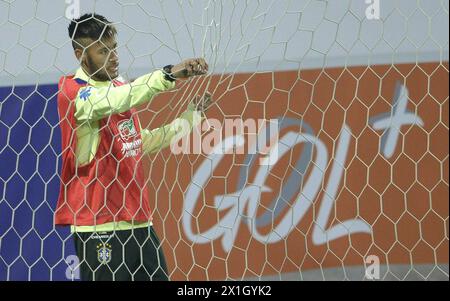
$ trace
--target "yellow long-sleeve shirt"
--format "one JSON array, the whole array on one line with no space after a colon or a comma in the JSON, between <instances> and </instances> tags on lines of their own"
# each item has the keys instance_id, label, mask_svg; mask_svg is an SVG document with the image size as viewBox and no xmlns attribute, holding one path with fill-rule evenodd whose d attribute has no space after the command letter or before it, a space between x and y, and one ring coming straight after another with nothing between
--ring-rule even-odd
<instances>
[{"instance_id":1,"label":"yellow long-sleeve shirt","mask_svg":"<svg viewBox=\"0 0 450 301\"><path fill-rule=\"evenodd\" d=\"M91 88L88 97L80 97L81 90L75 100L75 116L77 124L77 147L75 151L78 166L82 166L92 161L95 156L100 142L99 125L100 120L114 114L125 112L144 103L150 102L156 94L173 88L176 84L166 80L161 70L140 77L131 83L116 87L109 81L102 82L91 79L80 67L73 78L86 81ZM177 141L171 141L176 137L181 137L188 134L190 130L201 122L202 118L201 113L195 110L194 106L190 104L187 110L178 118L169 124L153 130L141 129L141 135L143 142L142 146L144 154L154 153ZM105 232L147 227L152 224L150 222L138 223L131 221L119 221L99 225L71 227L72 232ZM184 123L189 122L189 128L181 127L179 123Z\"/></svg>"}]
</instances>

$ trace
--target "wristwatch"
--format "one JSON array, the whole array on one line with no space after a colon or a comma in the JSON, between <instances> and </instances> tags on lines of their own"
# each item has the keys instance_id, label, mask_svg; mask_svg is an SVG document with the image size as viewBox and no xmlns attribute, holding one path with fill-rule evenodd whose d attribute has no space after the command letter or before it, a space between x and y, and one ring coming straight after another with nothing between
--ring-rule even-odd
<instances>
[{"instance_id":1,"label":"wristwatch","mask_svg":"<svg viewBox=\"0 0 450 301\"><path fill-rule=\"evenodd\" d=\"M162 71L163 71L165 79L171 82L173 82L177 79L172 75L172 71L173 65L168 65L164 67L163 67Z\"/></svg>"}]
</instances>

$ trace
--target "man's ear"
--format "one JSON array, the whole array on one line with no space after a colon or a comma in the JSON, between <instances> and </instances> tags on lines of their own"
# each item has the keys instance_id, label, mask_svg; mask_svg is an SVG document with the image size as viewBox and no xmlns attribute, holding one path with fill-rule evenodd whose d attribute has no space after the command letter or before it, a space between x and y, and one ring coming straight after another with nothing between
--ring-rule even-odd
<instances>
[{"instance_id":1,"label":"man's ear","mask_svg":"<svg viewBox=\"0 0 450 301\"><path fill-rule=\"evenodd\" d=\"M84 52L83 49L77 48L74 51L75 55L77 59L77 60L81 62L83 55Z\"/></svg>"}]
</instances>

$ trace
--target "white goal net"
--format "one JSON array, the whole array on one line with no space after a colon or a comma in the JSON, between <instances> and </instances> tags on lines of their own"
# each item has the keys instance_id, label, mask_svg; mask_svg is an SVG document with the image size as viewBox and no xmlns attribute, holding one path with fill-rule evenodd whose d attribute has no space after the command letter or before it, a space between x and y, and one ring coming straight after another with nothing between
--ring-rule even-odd
<instances>
[{"instance_id":1,"label":"white goal net","mask_svg":"<svg viewBox=\"0 0 450 301\"><path fill-rule=\"evenodd\" d=\"M139 76L190 57L204 57L210 65L210 74L178 83L174 90L157 96L150 104L138 107L142 127L153 129L169 123L182 113L191 99L209 90L215 103L206 114L207 118L181 143L145 157L144 165L154 228L160 238L171 280L449 280L449 238L449 87L448 0L245 0L146 0L106 1L0 0L0 280L72 280L78 278L78 262L69 228L55 226L53 221L61 180L61 133L56 101L58 77L75 73L78 66L67 31L71 18L81 14L95 12L113 21L118 31L120 75L129 82Z\"/></svg>"}]
</instances>

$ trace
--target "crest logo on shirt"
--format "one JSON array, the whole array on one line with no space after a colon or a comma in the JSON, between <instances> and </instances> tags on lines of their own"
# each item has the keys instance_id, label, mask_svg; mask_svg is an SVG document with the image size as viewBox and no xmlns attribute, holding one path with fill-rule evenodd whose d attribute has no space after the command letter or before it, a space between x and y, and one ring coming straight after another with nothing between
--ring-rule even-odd
<instances>
[{"instance_id":1,"label":"crest logo on shirt","mask_svg":"<svg viewBox=\"0 0 450 301\"><path fill-rule=\"evenodd\" d=\"M110 244L106 243L101 243L97 245L97 257L98 261L102 264L107 264L111 261L112 253L112 248Z\"/></svg>"},{"instance_id":2,"label":"crest logo on shirt","mask_svg":"<svg viewBox=\"0 0 450 301\"><path fill-rule=\"evenodd\" d=\"M137 131L135 127L133 119L128 119L130 120L125 120L118 123L118 129L122 140L126 141L133 137L137 136Z\"/></svg>"}]
</instances>

